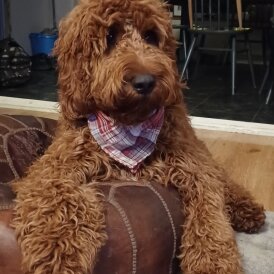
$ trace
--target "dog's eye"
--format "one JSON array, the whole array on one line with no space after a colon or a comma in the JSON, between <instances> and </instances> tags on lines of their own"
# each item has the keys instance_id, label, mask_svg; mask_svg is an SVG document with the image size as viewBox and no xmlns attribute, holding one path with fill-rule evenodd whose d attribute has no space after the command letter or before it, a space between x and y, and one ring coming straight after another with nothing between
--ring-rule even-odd
<instances>
[{"instance_id":1,"label":"dog's eye","mask_svg":"<svg viewBox=\"0 0 274 274\"><path fill-rule=\"evenodd\" d=\"M111 26L108 31L108 33L106 37L107 42L107 46L108 48L112 47L116 44L118 32L116 27L115 26Z\"/></svg>"},{"instance_id":2,"label":"dog's eye","mask_svg":"<svg viewBox=\"0 0 274 274\"><path fill-rule=\"evenodd\" d=\"M143 38L146 42L146 43L156 46L160 45L159 44L159 38L157 32L153 30L150 30L146 31L143 37Z\"/></svg>"}]
</instances>

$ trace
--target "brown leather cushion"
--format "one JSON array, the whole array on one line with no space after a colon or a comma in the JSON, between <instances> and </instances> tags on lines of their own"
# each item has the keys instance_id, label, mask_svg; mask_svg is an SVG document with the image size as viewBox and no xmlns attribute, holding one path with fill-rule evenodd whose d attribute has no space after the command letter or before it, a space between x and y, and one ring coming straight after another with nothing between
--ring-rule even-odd
<instances>
[{"instance_id":1,"label":"brown leather cushion","mask_svg":"<svg viewBox=\"0 0 274 274\"><path fill-rule=\"evenodd\" d=\"M125 182L121 183L111 183L98 186L105 195L106 201L106 213L108 241L101 251L93 274L113 274L111 273L124 274L134 273L141 274L161 274L178 273L178 263L175 258L179 244L182 216L179 207L179 198L177 192L173 189L168 189L158 184L145 184L133 182ZM13 232L9 227L10 220L12 219L12 209L0 212L0 273L11 274L23 274L20 270L20 253L17 246Z\"/></svg>"},{"instance_id":2,"label":"brown leather cushion","mask_svg":"<svg viewBox=\"0 0 274 274\"><path fill-rule=\"evenodd\" d=\"M106 215L108 240L99 255L94 274L108 274L112 273L123 274L135 273L144 274L159 274L178 273L178 264L174 258L179 245L179 240L183 218L180 210L178 193L173 188L166 188L156 183L126 182L97 184L104 194L106 202ZM0 170L0 206L0 273L11 274L20 274L20 253L16 244L13 232L9 227L12 216L12 201L14 196L8 183L14 179L20 177L35 158L42 154L46 147L50 144L56 123L54 120L22 116L0 116L0 133L4 144L0 148L1 161Z\"/></svg>"},{"instance_id":3,"label":"brown leather cushion","mask_svg":"<svg viewBox=\"0 0 274 274\"><path fill-rule=\"evenodd\" d=\"M54 120L29 116L13 115L0 115L0 183L7 183L22 176L26 169L36 158L44 153L44 151L52 141L57 122Z\"/></svg>"}]
</instances>

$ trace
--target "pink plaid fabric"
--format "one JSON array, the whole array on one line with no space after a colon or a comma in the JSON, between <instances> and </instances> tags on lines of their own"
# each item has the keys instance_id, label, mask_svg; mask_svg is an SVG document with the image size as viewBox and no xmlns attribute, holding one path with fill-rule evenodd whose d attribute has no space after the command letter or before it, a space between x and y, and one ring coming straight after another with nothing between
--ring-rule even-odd
<instances>
[{"instance_id":1,"label":"pink plaid fabric","mask_svg":"<svg viewBox=\"0 0 274 274\"><path fill-rule=\"evenodd\" d=\"M162 108L151 115L149 119L135 126L127 126L117 123L111 118L100 112L88 116L88 125L92 135L103 150L114 159L120 163L128 167L133 173L137 171L141 162L153 152L154 148L164 120L164 108Z\"/></svg>"}]
</instances>

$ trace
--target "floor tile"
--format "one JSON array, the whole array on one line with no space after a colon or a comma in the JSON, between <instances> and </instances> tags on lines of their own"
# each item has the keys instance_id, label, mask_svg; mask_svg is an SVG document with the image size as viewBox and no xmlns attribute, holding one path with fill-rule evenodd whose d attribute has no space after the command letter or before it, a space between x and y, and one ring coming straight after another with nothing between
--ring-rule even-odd
<instances>
[{"instance_id":1,"label":"floor tile","mask_svg":"<svg viewBox=\"0 0 274 274\"><path fill-rule=\"evenodd\" d=\"M57 76L54 70L48 71L33 71L30 80L26 83L20 86L11 88L6 88L0 87L0 96L6 96L24 98L40 100L51 101L57 101Z\"/></svg>"}]
</instances>

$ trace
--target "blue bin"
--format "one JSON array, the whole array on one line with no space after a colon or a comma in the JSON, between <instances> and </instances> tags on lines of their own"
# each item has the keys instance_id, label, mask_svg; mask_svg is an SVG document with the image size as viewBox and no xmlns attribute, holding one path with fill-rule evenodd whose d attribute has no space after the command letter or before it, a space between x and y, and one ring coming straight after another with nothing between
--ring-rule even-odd
<instances>
[{"instance_id":1,"label":"blue bin","mask_svg":"<svg viewBox=\"0 0 274 274\"><path fill-rule=\"evenodd\" d=\"M57 38L57 34L52 34L34 33L30 33L29 37L31 42L32 55L40 54L43 53L49 55L51 55L54 44Z\"/></svg>"}]
</instances>

